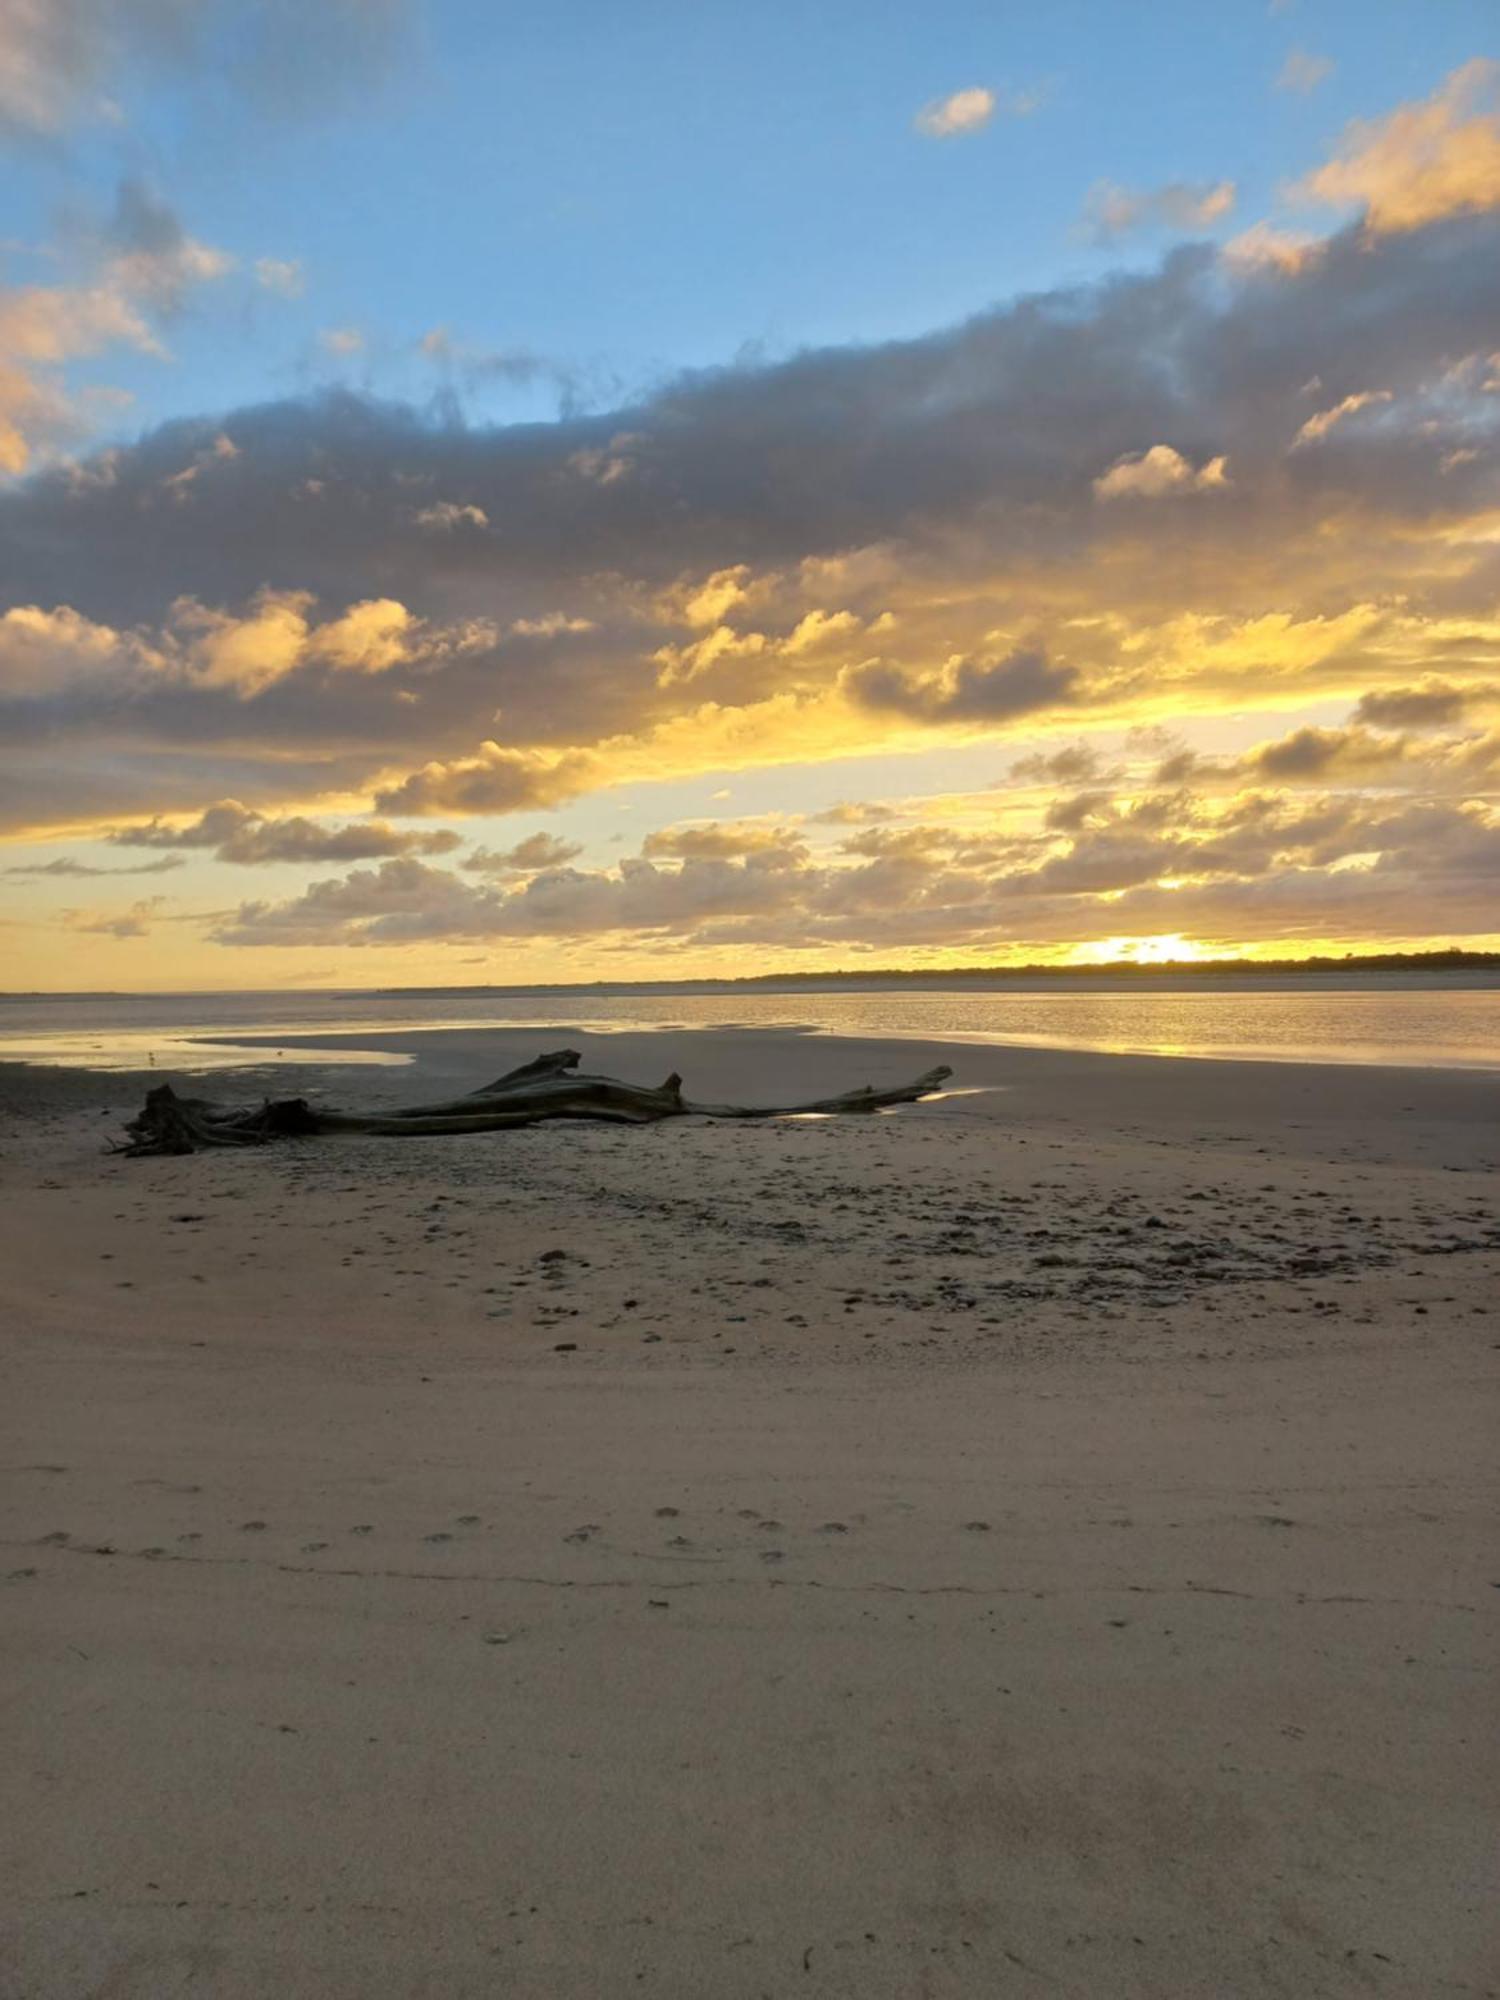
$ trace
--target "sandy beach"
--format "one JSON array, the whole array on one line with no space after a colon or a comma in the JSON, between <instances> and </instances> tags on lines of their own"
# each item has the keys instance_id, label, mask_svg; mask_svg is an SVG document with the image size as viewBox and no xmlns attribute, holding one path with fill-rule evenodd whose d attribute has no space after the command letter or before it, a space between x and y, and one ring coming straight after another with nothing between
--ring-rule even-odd
<instances>
[{"instance_id":1,"label":"sandy beach","mask_svg":"<svg viewBox=\"0 0 1500 2000\"><path fill-rule=\"evenodd\" d=\"M757 1033L478 1032L357 1038L417 1058L410 1068L288 1073L275 1087L368 1104L469 1087L546 1047L579 1046L587 1068L744 1101L894 1081L950 1060L957 1094L874 1120L551 1127L462 1138L322 1140L184 1158L128 1160L102 1150L154 1078L6 1067L0 1230L6 1795L0 1989L6 2000L617 1996L1482 1996L1500 1991L1493 1869L1500 1790L1493 1388L1500 1359L1500 1075L1174 1060ZM261 1095L221 1073L206 1094Z\"/></svg>"}]
</instances>

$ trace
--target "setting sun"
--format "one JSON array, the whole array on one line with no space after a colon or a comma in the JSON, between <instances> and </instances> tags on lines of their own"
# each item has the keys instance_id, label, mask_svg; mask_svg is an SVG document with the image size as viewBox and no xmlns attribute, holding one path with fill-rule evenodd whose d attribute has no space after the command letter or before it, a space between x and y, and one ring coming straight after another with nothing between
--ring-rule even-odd
<instances>
[{"instance_id":1,"label":"setting sun","mask_svg":"<svg viewBox=\"0 0 1500 2000\"><path fill-rule=\"evenodd\" d=\"M1172 933L1139 938L1114 937L1078 946L1072 955L1072 962L1082 964L1140 963L1191 963L1209 956L1196 944L1179 934Z\"/></svg>"}]
</instances>

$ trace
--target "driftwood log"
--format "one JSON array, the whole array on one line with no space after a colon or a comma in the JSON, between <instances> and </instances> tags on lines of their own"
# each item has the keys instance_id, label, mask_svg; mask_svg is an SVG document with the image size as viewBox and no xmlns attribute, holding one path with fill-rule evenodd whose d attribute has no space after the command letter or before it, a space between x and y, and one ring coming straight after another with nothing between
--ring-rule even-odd
<instances>
[{"instance_id":1,"label":"driftwood log","mask_svg":"<svg viewBox=\"0 0 1500 2000\"><path fill-rule=\"evenodd\" d=\"M762 1107L699 1103L683 1097L681 1078L674 1073L657 1087L632 1085L611 1078L578 1073L579 1053L565 1050L542 1055L473 1092L453 1100L370 1114L344 1113L312 1105L302 1098L268 1101L254 1107L232 1107L180 1096L167 1084L149 1091L142 1111L127 1124L128 1142L120 1150L133 1156L187 1153L210 1147L259 1145L281 1138L345 1133L389 1137L448 1135L506 1130L554 1119L581 1119L642 1125L680 1116L745 1119L824 1114L869 1113L936 1094L953 1072L942 1064L907 1084L879 1091L869 1086L832 1097L795 1104Z\"/></svg>"}]
</instances>

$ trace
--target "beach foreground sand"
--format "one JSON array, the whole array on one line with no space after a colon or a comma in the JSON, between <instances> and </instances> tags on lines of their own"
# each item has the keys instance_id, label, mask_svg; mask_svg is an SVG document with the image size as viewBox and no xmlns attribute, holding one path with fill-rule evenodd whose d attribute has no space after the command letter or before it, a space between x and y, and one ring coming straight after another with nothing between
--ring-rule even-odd
<instances>
[{"instance_id":1,"label":"beach foreground sand","mask_svg":"<svg viewBox=\"0 0 1500 2000\"><path fill-rule=\"evenodd\" d=\"M557 1032L375 1038L421 1055L416 1069L340 1073L338 1098L427 1097L568 1041L595 1067L650 1081L681 1067L694 1093L748 1097L901 1078L946 1057L982 1092L867 1121L561 1128L459 1139L319 1141L249 1153L132 1162L100 1153L140 1080L10 1070L0 1226L6 1815L0 1989L6 2000L511 1996L1440 1995L1496 1992L1494 1385L1500 1353L1500 1077L1161 1061L745 1033L587 1037Z\"/></svg>"}]
</instances>

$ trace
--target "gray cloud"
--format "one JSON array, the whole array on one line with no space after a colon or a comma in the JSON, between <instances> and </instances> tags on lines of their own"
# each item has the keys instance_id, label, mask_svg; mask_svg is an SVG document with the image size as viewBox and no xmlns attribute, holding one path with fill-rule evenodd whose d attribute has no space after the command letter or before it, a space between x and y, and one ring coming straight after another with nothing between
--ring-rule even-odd
<instances>
[{"instance_id":1,"label":"gray cloud","mask_svg":"<svg viewBox=\"0 0 1500 2000\"><path fill-rule=\"evenodd\" d=\"M1285 935L1341 935L1340 925L1356 922L1367 936L1411 935L1415 906L1425 930L1484 935L1491 927L1500 866L1500 819L1481 806L1425 800L1372 801L1358 794L1242 796L1221 807L1182 788L1121 803L1094 792L1080 815L1061 812L1048 835L977 834L954 826L877 827L849 836L839 858L813 856L790 827L760 826L763 846L750 843L745 826L725 831L741 852L693 852L687 827L653 845L681 855L674 866L644 855L610 870L547 869L512 889L471 882L408 857L313 884L303 895L279 903L247 902L215 932L229 946L378 946L434 941L612 938L657 944L824 948L857 942L897 949L925 944L994 949L1111 932L1190 930L1214 937L1238 921ZM1331 872L1331 863L1358 859L1359 866Z\"/></svg>"},{"instance_id":2,"label":"gray cloud","mask_svg":"<svg viewBox=\"0 0 1500 2000\"><path fill-rule=\"evenodd\" d=\"M0 13L0 136L16 142L54 142L72 126L105 119L123 84L138 73L194 78L199 90L217 76L231 77L236 93L264 110L322 112L330 102L365 90L384 73L404 39L405 0L319 0L312 6L293 0L31 0L9 0Z\"/></svg>"},{"instance_id":3,"label":"gray cloud","mask_svg":"<svg viewBox=\"0 0 1500 2000\"><path fill-rule=\"evenodd\" d=\"M122 940L136 939L148 935L167 898L158 896L138 901L123 911L88 912L75 910L64 913L69 928L80 933L107 936Z\"/></svg>"},{"instance_id":4,"label":"gray cloud","mask_svg":"<svg viewBox=\"0 0 1500 2000\"><path fill-rule=\"evenodd\" d=\"M1461 720L1466 710L1482 695L1480 690L1459 688L1442 682L1431 682L1420 686L1376 691L1365 694L1360 700L1355 711L1356 721L1386 728L1419 730L1440 727Z\"/></svg>"},{"instance_id":5,"label":"gray cloud","mask_svg":"<svg viewBox=\"0 0 1500 2000\"><path fill-rule=\"evenodd\" d=\"M1010 766L1005 782L1021 784L1038 784L1077 785L1093 781L1109 775L1109 768L1097 749L1085 743L1077 743L1049 753L1037 753L1018 760Z\"/></svg>"},{"instance_id":6,"label":"gray cloud","mask_svg":"<svg viewBox=\"0 0 1500 2000\"><path fill-rule=\"evenodd\" d=\"M440 855L461 846L461 836L446 830L421 833L395 829L377 820L329 828L303 816L269 818L235 800L224 800L207 809L190 825L175 827L158 822L116 829L107 836L114 844L158 848L212 850L217 860L240 865L340 862L413 854Z\"/></svg>"},{"instance_id":7,"label":"gray cloud","mask_svg":"<svg viewBox=\"0 0 1500 2000\"><path fill-rule=\"evenodd\" d=\"M156 861L128 867L106 868L86 864L69 857L60 857L46 864L25 864L6 866L0 873L12 877L59 878L93 878L109 876L136 876L157 875L175 870L187 865L182 857L164 856Z\"/></svg>"},{"instance_id":8,"label":"gray cloud","mask_svg":"<svg viewBox=\"0 0 1500 2000\"><path fill-rule=\"evenodd\" d=\"M902 715L927 727L1003 725L1050 702L1146 699L1157 691L1150 654L1122 661L1102 638L1059 629L1079 607L1113 618L1160 619L1190 607L1218 617L1294 608L1311 617L1401 584L1413 611L1492 608L1500 570L1492 548L1412 573L1413 531L1494 502L1500 401L1452 369L1454 357L1490 351L1500 314L1500 223L1480 215L1372 241L1353 229L1301 270L1230 266L1199 246L1173 252L1155 272L1026 299L929 338L686 376L603 418L474 429L343 394L168 426L101 458L39 475L0 498L0 602L73 609L117 638L51 684L27 679L5 704L15 783L30 812L29 745L48 743L57 814L138 809L140 759L189 749L209 785L253 798L372 782L385 813L542 809L612 779L593 747L697 712L838 686L871 715ZM243 621L268 585L331 620L377 593L410 613L407 641L379 671L341 671L314 647L254 687L186 668L165 641L179 599ZM1198 466L1228 455L1230 486L1161 508L1095 505L1094 480L1156 444ZM696 579L743 569L747 584L705 669L663 671L662 648L684 646L683 611L663 606ZM1289 452L1308 416L1376 383L1391 394L1379 426L1338 426L1316 451ZM484 515L485 532L433 533L417 517L445 500ZM812 610L851 612L835 643L794 645L798 621ZM990 662L987 631L1036 632L1031 651ZM878 638L868 628L901 591L919 601ZM1471 457L1447 469L1449 432L1460 420Z\"/></svg>"},{"instance_id":9,"label":"gray cloud","mask_svg":"<svg viewBox=\"0 0 1500 2000\"><path fill-rule=\"evenodd\" d=\"M502 852L483 846L476 848L461 863L466 870L484 874L505 876L556 869L577 858L583 851L581 846L546 832L537 832Z\"/></svg>"},{"instance_id":10,"label":"gray cloud","mask_svg":"<svg viewBox=\"0 0 1500 2000\"><path fill-rule=\"evenodd\" d=\"M719 822L697 825L667 827L648 834L641 849L647 859L670 857L687 860L717 860L755 856L793 861L806 857L806 843L791 829L773 824Z\"/></svg>"},{"instance_id":11,"label":"gray cloud","mask_svg":"<svg viewBox=\"0 0 1500 2000\"><path fill-rule=\"evenodd\" d=\"M924 676L880 661L853 669L843 683L854 700L872 709L892 711L928 722L981 722L1007 719L1068 701L1078 680L1073 668L1051 664L1040 650L1022 650L992 664L963 659L951 663L938 674Z\"/></svg>"},{"instance_id":12,"label":"gray cloud","mask_svg":"<svg viewBox=\"0 0 1500 2000\"><path fill-rule=\"evenodd\" d=\"M1293 781L1324 777L1334 770L1374 772L1402 762L1408 746L1405 737L1379 736L1359 728L1303 727L1277 741L1263 746L1247 762L1253 771L1268 778Z\"/></svg>"},{"instance_id":13,"label":"gray cloud","mask_svg":"<svg viewBox=\"0 0 1500 2000\"><path fill-rule=\"evenodd\" d=\"M579 754L551 761L488 743L478 757L447 765L434 760L393 787L375 794L378 810L414 816L443 812L500 814L559 805L593 788L603 777L594 759Z\"/></svg>"}]
</instances>

